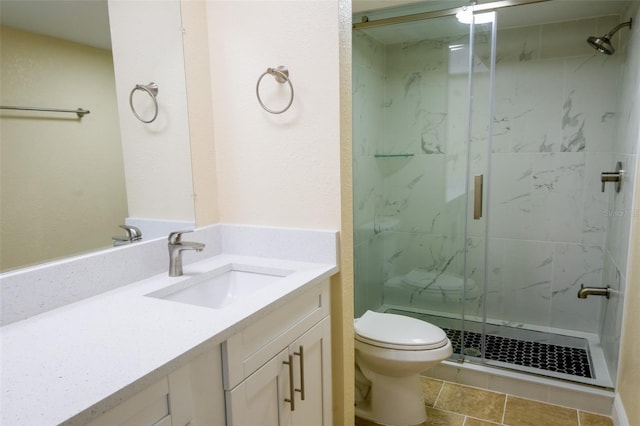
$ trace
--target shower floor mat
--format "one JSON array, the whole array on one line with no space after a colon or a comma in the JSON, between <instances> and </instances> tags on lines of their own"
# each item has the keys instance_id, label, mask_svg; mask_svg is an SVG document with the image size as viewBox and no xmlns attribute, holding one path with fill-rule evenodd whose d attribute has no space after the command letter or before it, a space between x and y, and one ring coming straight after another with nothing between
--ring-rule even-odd
<instances>
[{"instance_id":1,"label":"shower floor mat","mask_svg":"<svg viewBox=\"0 0 640 426\"><path fill-rule=\"evenodd\" d=\"M553 373L572 376L577 378L594 379L595 376L588 343L585 339L519 329L513 329L494 325L488 326L485 342L485 360L496 361L497 365L504 364ZM393 309L389 309L385 312L412 316L429 322L443 329L452 343L454 354L480 358L482 354L483 338L482 331L482 324L466 320L464 333L459 329L460 321L424 314Z\"/></svg>"}]
</instances>

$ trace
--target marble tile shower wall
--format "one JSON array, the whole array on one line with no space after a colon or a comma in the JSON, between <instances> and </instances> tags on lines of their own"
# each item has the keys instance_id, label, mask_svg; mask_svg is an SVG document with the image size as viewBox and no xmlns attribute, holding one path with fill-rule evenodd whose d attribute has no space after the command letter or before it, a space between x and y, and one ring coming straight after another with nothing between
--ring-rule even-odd
<instances>
[{"instance_id":1,"label":"marble tile shower wall","mask_svg":"<svg viewBox=\"0 0 640 426\"><path fill-rule=\"evenodd\" d=\"M466 314L480 315L483 301L487 305L488 316L511 324L526 323L589 332L603 328L600 320L604 304L599 298L577 299L576 294L580 284L601 286L607 270L605 258L624 244L614 234L617 206L632 195L613 194L612 187L600 193L600 172L612 170L620 155L617 140L624 52L613 56L595 55L585 42L586 35L604 33L619 22L618 16L613 16L498 31L493 149L491 156L488 294L467 300ZM457 73L449 52L449 45L464 41L450 38L384 46L359 31L354 36L354 108L360 115L354 117L354 156L356 228L356 268L368 284L356 286L361 306L377 307L381 302L381 283L420 267L459 276L463 272L464 192L466 117L466 75ZM483 221L471 223L469 245L470 274L480 285L484 271L482 234ZM374 159L374 153L414 154L405 159ZM472 153L472 168L487 162L481 149ZM487 49L479 45L478 60L487 62L482 56ZM485 143L482 137L474 134L474 143ZM477 80L487 79L481 71L475 76ZM629 229L620 223L618 235ZM614 228L607 238L607 226Z\"/></svg>"}]
</instances>

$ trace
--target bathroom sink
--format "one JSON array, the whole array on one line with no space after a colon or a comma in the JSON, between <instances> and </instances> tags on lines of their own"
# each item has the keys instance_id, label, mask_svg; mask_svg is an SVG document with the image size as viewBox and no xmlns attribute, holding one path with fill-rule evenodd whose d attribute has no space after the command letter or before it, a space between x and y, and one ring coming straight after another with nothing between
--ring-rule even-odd
<instances>
[{"instance_id":1,"label":"bathroom sink","mask_svg":"<svg viewBox=\"0 0 640 426\"><path fill-rule=\"evenodd\" d=\"M214 270L148 294L146 296L172 301L217 309L220 309L245 299L260 290L277 282L294 271L272 268L265 268L246 265L230 264L224 267Z\"/></svg>"}]
</instances>

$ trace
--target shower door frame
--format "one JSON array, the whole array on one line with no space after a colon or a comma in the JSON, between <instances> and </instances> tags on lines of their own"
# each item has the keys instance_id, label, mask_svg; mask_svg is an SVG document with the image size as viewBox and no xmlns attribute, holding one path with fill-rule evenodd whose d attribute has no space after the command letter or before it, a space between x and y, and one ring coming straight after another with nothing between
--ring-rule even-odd
<instances>
[{"instance_id":1,"label":"shower door frame","mask_svg":"<svg viewBox=\"0 0 640 426\"><path fill-rule=\"evenodd\" d=\"M497 14L495 10L482 13L483 17L490 16L489 22L476 22L477 16L474 12L470 23L469 40L468 100L467 147L467 212L465 224L464 277L463 301L461 305L461 345L458 360L478 361L483 364L487 363L486 355L487 318L486 297L488 292L489 220L490 215L489 206L492 151L495 91L495 76L497 33ZM483 220L481 240L483 269L481 290L482 296L482 303L480 357L465 352L465 333L470 330L467 324L468 318L465 308L468 284L470 279L469 275L471 269L468 263L468 256L472 238L470 230L473 221ZM488 99L482 99L482 103L486 106L484 110L486 123L474 118L477 85L478 81L474 77L476 61L475 59L478 30L483 25L489 26L488 30L489 36L489 77L487 83ZM472 170L472 157L475 147L473 142L477 139L487 145L479 147L478 152L482 152L486 157L476 170ZM486 134L478 136L476 125L484 129ZM474 185L473 192L469 189ZM478 177L480 181L478 189ZM523 3L533 3L537 1Z\"/></svg>"}]
</instances>

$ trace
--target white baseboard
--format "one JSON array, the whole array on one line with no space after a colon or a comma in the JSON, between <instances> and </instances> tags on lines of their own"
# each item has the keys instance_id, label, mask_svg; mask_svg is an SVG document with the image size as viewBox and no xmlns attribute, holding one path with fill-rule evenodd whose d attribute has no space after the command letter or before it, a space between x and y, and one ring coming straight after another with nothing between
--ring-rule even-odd
<instances>
[{"instance_id":1,"label":"white baseboard","mask_svg":"<svg viewBox=\"0 0 640 426\"><path fill-rule=\"evenodd\" d=\"M623 403L620 397L620 394L616 392L614 397L614 401L612 413L612 417L614 426L630 426Z\"/></svg>"}]
</instances>

